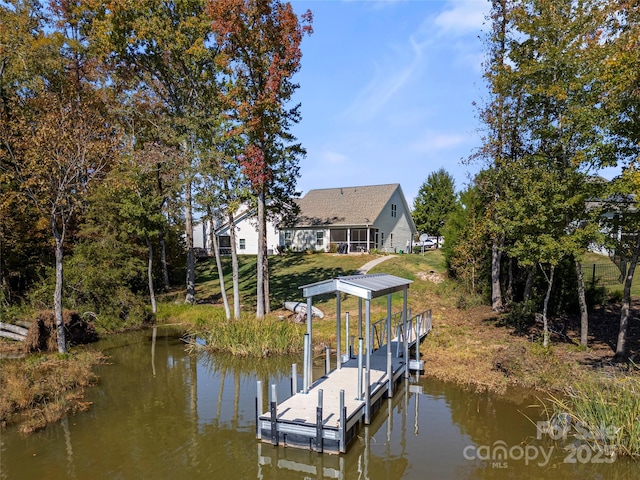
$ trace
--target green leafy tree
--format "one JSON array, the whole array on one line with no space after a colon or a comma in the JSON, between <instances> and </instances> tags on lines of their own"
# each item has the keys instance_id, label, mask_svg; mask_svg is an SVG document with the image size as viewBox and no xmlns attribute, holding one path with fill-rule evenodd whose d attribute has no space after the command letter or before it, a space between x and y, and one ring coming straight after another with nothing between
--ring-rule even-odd
<instances>
[{"instance_id":1,"label":"green leafy tree","mask_svg":"<svg viewBox=\"0 0 640 480\"><path fill-rule=\"evenodd\" d=\"M629 0L612 3L609 26L611 35L606 45L608 55L604 63L603 76L608 94L604 99L605 107L612 117L612 131L616 139L615 147L618 165L623 173L609 185L610 212L616 212L616 225L608 225L616 235L614 243L616 256L625 260L629 268L623 269L624 283L619 330L616 347L616 357L623 358L627 355L627 337L630 314L631 290L634 273L640 253L640 241L638 217L638 201L640 195L640 97L640 7L637 2Z\"/></svg>"},{"instance_id":2,"label":"green leafy tree","mask_svg":"<svg viewBox=\"0 0 640 480\"><path fill-rule=\"evenodd\" d=\"M63 274L63 261L65 246L78 213L83 209L90 186L104 175L117 152L117 131L109 115L108 94L101 80L101 73L89 50L84 31L90 17L85 10L75 5L62 2L50 5L53 16L48 32L42 27L38 35L52 56L22 85L20 105L8 126L16 148L9 149L10 162L23 194L49 222L54 243L56 280L53 301L57 330L58 350L62 353L66 351L66 345L62 314Z\"/></svg>"},{"instance_id":3,"label":"green leafy tree","mask_svg":"<svg viewBox=\"0 0 640 480\"><path fill-rule=\"evenodd\" d=\"M443 251L449 272L454 276L464 281L470 293L479 293L483 281L483 272L486 261L486 247L487 233L484 218L485 211L480 193L477 186L470 186L461 193L443 229L444 236Z\"/></svg>"},{"instance_id":4,"label":"green leafy tree","mask_svg":"<svg viewBox=\"0 0 640 480\"><path fill-rule=\"evenodd\" d=\"M189 0L181 2L165 2L157 0L144 0L140 2L114 2L108 3L86 0L97 11L92 36L97 49L117 72L116 78L129 90L144 92L161 104L170 126L171 135L165 137L164 144L180 148L183 161L180 172L183 188L182 193L187 256L186 303L195 303L195 260L193 248L193 211L194 192L199 172L198 162L205 137L216 135L218 122L216 114L219 67L217 57L218 47L211 29L211 21L207 14L205 0Z\"/></svg>"},{"instance_id":5,"label":"green leafy tree","mask_svg":"<svg viewBox=\"0 0 640 480\"><path fill-rule=\"evenodd\" d=\"M611 164L610 137L607 133L608 117L602 108L603 86L599 79L604 50L601 36L605 15L598 1L496 0L493 4L493 32L490 42L492 46L487 76L493 97L482 117L489 129L482 155L491 160L492 180L485 190L493 193L489 215L494 247L506 252L522 266L540 265L547 278L547 292L543 308L546 345L548 341L546 313L556 266L564 256L579 257L595 234L595 224L585 212L587 172ZM584 290L583 283L577 290Z\"/></svg>"},{"instance_id":6,"label":"green leafy tree","mask_svg":"<svg viewBox=\"0 0 640 480\"><path fill-rule=\"evenodd\" d=\"M442 235L444 226L450 213L454 210L456 201L455 184L453 177L443 169L432 173L428 176L426 181L422 184L414 201L414 205L412 214L418 231L435 236L439 239Z\"/></svg>"},{"instance_id":7,"label":"green leafy tree","mask_svg":"<svg viewBox=\"0 0 640 480\"><path fill-rule=\"evenodd\" d=\"M290 131L291 125L300 121L299 104L291 108L285 108L298 86L291 79L300 68L301 54L300 46L303 35L310 34L312 17L309 11L299 19L293 11L291 4L273 0L216 0L209 2L209 11L212 21L212 27L221 50L231 87L226 96L232 116L237 123L245 142L245 149L240 158L240 165L250 185L257 209L258 236L257 298L256 315L261 319L269 310L269 274L266 235L266 223L269 207L281 212L283 205L292 205L291 197L295 194L295 182L298 175L298 161L306 153Z\"/></svg>"}]
</instances>

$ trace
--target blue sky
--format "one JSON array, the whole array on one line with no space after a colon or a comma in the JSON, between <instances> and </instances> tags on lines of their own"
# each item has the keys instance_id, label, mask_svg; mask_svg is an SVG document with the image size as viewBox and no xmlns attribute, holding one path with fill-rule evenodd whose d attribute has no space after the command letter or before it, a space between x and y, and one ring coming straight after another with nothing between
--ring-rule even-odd
<instances>
[{"instance_id":1,"label":"blue sky","mask_svg":"<svg viewBox=\"0 0 640 480\"><path fill-rule=\"evenodd\" d=\"M478 163L467 165L460 162L480 146L478 113L472 102L482 104L486 89L482 76L484 24L490 5L488 0L293 0L292 4L297 14L309 9L314 13L313 35L304 38L302 45L302 69L293 79L300 84L295 100L302 103L302 120L294 129L294 133L307 151L307 157L301 161L301 175L297 187L304 193L311 189L392 183L400 183L410 205L429 174L443 167L453 176L459 191L469 182L469 176L481 169Z\"/></svg>"}]
</instances>

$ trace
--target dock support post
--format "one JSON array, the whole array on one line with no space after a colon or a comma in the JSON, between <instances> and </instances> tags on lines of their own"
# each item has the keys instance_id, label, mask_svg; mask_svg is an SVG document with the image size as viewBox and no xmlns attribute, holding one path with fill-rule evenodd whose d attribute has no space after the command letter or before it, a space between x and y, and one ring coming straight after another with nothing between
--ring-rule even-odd
<instances>
[{"instance_id":1,"label":"dock support post","mask_svg":"<svg viewBox=\"0 0 640 480\"><path fill-rule=\"evenodd\" d=\"M420 356L420 326L422 322L422 321L421 317L419 321L418 316L416 316L416 337L415 348L416 362L419 366Z\"/></svg>"},{"instance_id":2,"label":"dock support post","mask_svg":"<svg viewBox=\"0 0 640 480\"><path fill-rule=\"evenodd\" d=\"M362 298L358 297L358 338L362 337L362 320L363 322L362 313Z\"/></svg>"},{"instance_id":3,"label":"dock support post","mask_svg":"<svg viewBox=\"0 0 640 480\"><path fill-rule=\"evenodd\" d=\"M307 395L309 388L309 367L308 369L310 353L309 342L310 337L309 334L304 334L304 358L303 360L304 364L303 369L303 393Z\"/></svg>"},{"instance_id":4,"label":"dock support post","mask_svg":"<svg viewBox=\"0 0 640 480\"><path fill-rule=\"evenodd\" d=\"M406 309L404 313L405 313L403 321L403 328L404 332L403 339L403 343L405 371L405 378L408 379L409 377L409 360L410 362L409 356L408 339L409 333L407 329L409 325L407 321Z\"/></svg>"},{"instance_id":5,"label":"dock support post","mask_svg":"<svg viewBox=\"0 0 640 480\"><path fill-rule=\"evenodd\" d=\"M274 446L278 446L277 416L277 396L276 385L272 383L271 388L270 416L271 418L271 442Z\"/></svg>"},{"instance_id":6,"label":"dock support post","mask_svg":"<svg viewBox=\"0 0 640 480\"><path fill-rule=\"evenodd\" d=\"M323 428L322 424L323 412L323 391L321 388L318 392L318 403L316 411L316 451L323 454Z\"/></svg>"},{"instance_id":7,"label":"dock support post","mask_svg":"<svg viewBox=\"0 0 640 480\"><path fill-rule=\"evenodd\" d=\"M327 374L331 371L330 354L330 348L328 345L326 348L325 371L325 374Z\"/></svg>"},{"instance_id":8,"label":"dock support post","mask_svg":"<svg viewBox=\"0 0 640 480\"><path fill-rule=\"evenodd\" d=\"M346 417L345 394L345 390L340 390L339 394L340 418L339 423L340 427L339 434L339 447L340 453L346 453L346 447L345 443L346 439Z\"/></svg>"},{"instance_id":9,"label":"dock support post","mask_svg":"<svg viewBox=\"0 0 640 480\"><path fill-rule=\"evenodd\" d=\"M337 361L336 366L337 369L341 369L342 358L341 357L341 296L340 298L341 293L337 291L336 306L336 342L336 357ZM348 336L348 330L347 333Z\"/></svg>"},{"instance_id":10,"label":"dock support post","mask_svg":"<svg viewBox=\"0 0 640 480\"><path fill-rule=\"evenodd\" d=\"M358 382L357 386L358 390L356 400L362 400L363 382L363 340L360 336L359 340L358 361Z\"/></svg>"},{"instance_id":11,"label":"dock support post","mask_svg":"<svg viewBox=\"0 0 640 480\"><path fill-rule=\"evenodd\" d=\"M348 358L351 359L352 355L352 348L353 338L350 334L349 312L345 312L345 327L346 325L345 337L346 347L344 352L348 354Z\"/></svg>"},{"instance_id":12,"label":"dock support post","mask_svg":"<svg viewBox=\"0 0 640 480\"><path fill-rule=\"evenodd\" d=\"M365 395L365 424L371 424L371 402L370 375L370 371L368 368L365 372L365 380L366 384Z\"/></svg>"},{"instance_id":13,"label":"dock support post","mask_svg":"<svg viewBox=\"0 0 640 480\"><path fill-rule=\"evenodd\" d=\"M370 360L373 343L371 338L370 317L370 307L371 303L369 299L366 299L366 309L365 313L366 329L367 347L366 345L366 369L368 373L370 370L371 364ZM367 383L367 391L369 391L369 383Z\"/></svg>"},{"instance_id":14,"label":"dock support post","mask_svg":"<svg viewBox=\"0 0 640 480\"><path fill-rule=\"evenodd\" d=\"M393 396L394 384L393 377L392 358L392 354L390 350L388 350L387 353L387 364L388 386L388 396L389 398Z\"/></svg>"},{"instance_id":15,"label":"dock support post","mask_svg":"<svg viewBox=\"0 0 640 480\"><path fill-rule=\"evenodd\" d=\"M292 366L291 379L291 396L295 395L297 392L297 364L293 362Z\"/></svg>"},{"instance_id":16,"label":"dock support post","mask_svg":"<svg viewBox=\"0 0 640 480\"><path fill-rule=\"evenodd\" d=\"M256 434L258 439L262 439L262 435L260 423L259 417L260 418L263 402L263 398L262 381L258 380L257 383L256 411Z\"/></svg>"},{"instance_id":17,"label":"dock support post","mask_svg":"<svg viewBox=\"0 0 640 480\"><path fill-rule=\"evenodd\" d=\"M393 376L392 361L391 357L392 353L391 346L391 331L392 299L390 293L387 297L387 310L386 333L386 340L387 362L388 391L388 395L390 398L393 394Z\"/></svg>"}]
</instances>

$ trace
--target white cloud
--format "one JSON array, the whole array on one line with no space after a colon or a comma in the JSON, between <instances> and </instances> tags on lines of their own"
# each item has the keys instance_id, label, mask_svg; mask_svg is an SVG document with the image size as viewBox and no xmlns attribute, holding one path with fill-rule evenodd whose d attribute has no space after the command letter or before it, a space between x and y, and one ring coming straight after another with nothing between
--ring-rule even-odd
<instances>
[{"instance_id":1,"label":"white cloud","mask_svg":"<svg viewBox=\"0 0 640 480\"><path fill-rule=\"evenodd\" d=\"M435 19L434 23L439 29L441 33L446 34L463 35L479 31L482 27L486 16L490 9L489 0L475 0L451 1L447 2L451 6L439 14Z\"/></svg>"},{"instance_id":2,"label":"white cloud","mask_svg":"<svg viewBox=\"0 0 640 480\"><path fill-rule=\"evenodd\" d=\"M469 136L458 133L447 133L431 131L427 131L422 138L410 144L409 148L411 151L423 153L431 153L435 151L439 151L451 149L460 146L469 140Z\"/></svg>"}]
</instances>

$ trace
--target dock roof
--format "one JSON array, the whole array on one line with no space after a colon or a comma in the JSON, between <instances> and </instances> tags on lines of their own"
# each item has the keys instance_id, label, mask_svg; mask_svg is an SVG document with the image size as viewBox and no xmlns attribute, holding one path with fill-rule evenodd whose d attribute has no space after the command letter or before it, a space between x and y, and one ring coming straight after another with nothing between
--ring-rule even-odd
<instances>
[{"instance_id":1,"label":"dock roof","mask_svg":"<svg viewBox=\"0 0 640 480\"><path fill-rule=\"evenodd\" d=\"M412 281L403 278L388 274L368 274L364 275L343 276L299 287L303 290L303 296L306 298L313 296L338 292L350 294L365 299L370 299L400 291L406 290Z\"/></svg>"}]
</instances>

